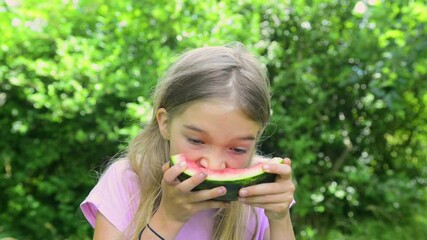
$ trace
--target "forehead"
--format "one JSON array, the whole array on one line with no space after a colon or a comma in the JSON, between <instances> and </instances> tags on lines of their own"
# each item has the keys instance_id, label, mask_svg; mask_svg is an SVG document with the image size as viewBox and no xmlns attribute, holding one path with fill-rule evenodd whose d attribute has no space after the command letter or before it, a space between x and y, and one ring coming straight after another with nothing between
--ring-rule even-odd
<instances>
[{"instance_id":1,"label":"forehead","mask_svg":"<svg viewBox=\"0 0 427 240\"><path fill-rule=\"evenodd\" d=\"M191 117L204 117L207 116L200 113L204 113L210 116L215 115L226 117L233 115L238 116L243 119L250 120L250 119L237 105L230 101L214 100L209 99L209 100L196 101L188 104L182 109L180 115L184 115L188 116L192 115Z\"/></svg>"},{"instance_id":2,"label":"forehead","mask_svg":"<svg viewBox=\"0 0 427 240\"><path fill-rule=\"evenodd\" d=\"M215 132L222 132L222 134L227 134L226 131L235 133L236 134L249 134L258 135L261 128L259 124L251 119L239 108L233 104L217 100L207 100L203 101L200 101L189 104L181 113L175 116L172 122L176 121L182 124L190 125L191 124L208 131Z\"/></svg>"}]
</instances>

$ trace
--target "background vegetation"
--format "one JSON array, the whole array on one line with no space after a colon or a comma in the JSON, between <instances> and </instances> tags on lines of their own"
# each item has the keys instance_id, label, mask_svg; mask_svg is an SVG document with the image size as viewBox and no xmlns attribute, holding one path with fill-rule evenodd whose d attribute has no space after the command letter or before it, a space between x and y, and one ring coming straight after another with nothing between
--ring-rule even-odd
<instances>
[{"instance_id":1,"label":"background vegetation","mask_svg":"<svg viewBox=\"0 0 427 240\"><path fill-rule=\"evenodd\" d=\"M261 149L266 153L291 157L297 190L296 197L298 204L291 210L298 239L420 239L427 234L426 198L427 160L427 9L425 1L381 1L377 0L347 1L328 0L230 1L86 0L63 1L0 0L0 198L0 239L10 237L20 239L91 239L92 230L80 212L79 205L96 182L96 173L110 157L122 149L150 114L150 93L156 81L178 53L189 48L240 41L261 58L268 68L273 88L273 120Z\"/></svg>"}]
</instances>

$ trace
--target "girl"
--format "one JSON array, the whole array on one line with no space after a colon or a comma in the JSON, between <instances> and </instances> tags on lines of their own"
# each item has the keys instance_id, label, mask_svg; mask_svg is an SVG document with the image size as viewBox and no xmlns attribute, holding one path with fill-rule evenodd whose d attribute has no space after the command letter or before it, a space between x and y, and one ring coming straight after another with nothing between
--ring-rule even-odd
<instances>
[{"instance_id":1,"label":"girl","mask_svg":"<svg viewBox=\"0 0 427 240\"><path fill-rule=\"evenodd\" d=\"M285 164L263 163L264 170L278 175L275 182L262 184L244 188L239 191L239 200L235 202L223 202L211 200L226 193L225 187L196 191L190 191L206 178L206 174L201 173L181 182L176 177L185 170L185 161L171 167L168 163L171 155L182 154L189 160L209 169L240 168L248 167L260 158L255 155L257 143L270 118L270 105L269 82L262 65L240 45L217 47L204 47L187 52L170 68L165 78L159 82L155 93L153 118L149 126L132 141L125 157L111 164L98 183L81 205L81 209L88 220L95 228L94 239L222 239L231 240L254 239L294 239L294 235L289 210L293 200L294 188L291 178L290 159L285 159Z\"/></svg>"}]
</instances>

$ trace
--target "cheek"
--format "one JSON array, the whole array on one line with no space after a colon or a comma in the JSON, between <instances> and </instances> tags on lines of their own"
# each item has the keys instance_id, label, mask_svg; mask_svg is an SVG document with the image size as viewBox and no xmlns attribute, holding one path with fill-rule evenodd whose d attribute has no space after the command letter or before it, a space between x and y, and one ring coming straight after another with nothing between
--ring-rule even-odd
<instances>
[{"instance_id":1,"label":"cheek","mask_svg":"<svg viewBox=\"0 0 427 240\"><path fill-rule=\"evenodd\" d=\"M177 136L179 137L171 137L170 144L170 151L171 155L179 154L183 154L187 159L188 160L192 160L197 159L197 158L200 154L189 143L185 137Z\"/></svg>"},{"instance_id":2,"label":"cheek","mask_svg":"<svg viewBox=\"0 0 427 240\"><path fill-rule=\"evenodd\" d=\"M255 151L255 144L254 146L248 147L249 151L247 154L245 154L241 155L230 152L228 153L229 159L229 160L227 163L230 168L246 168L251 166L252 164L253 166L253 162L252 158L254 157Z\"/></svg>"},{"instance_id":3,"label":"cheek","mask_svg":"<svg viewBox=\"0 0 427 240\"><path fill-rule=\"evenodd\" d=\"M247 156L231 156L227 162L227 166L230 168L244 168L248 167L250 160Z\"/></svg>"}]
</instances>

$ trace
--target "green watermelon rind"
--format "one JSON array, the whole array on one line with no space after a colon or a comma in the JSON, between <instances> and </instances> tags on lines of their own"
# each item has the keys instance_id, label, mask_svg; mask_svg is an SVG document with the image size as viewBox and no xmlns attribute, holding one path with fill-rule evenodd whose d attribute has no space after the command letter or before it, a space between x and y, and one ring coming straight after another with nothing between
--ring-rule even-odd
<instances>
[{"instance_id":1,"label":"green watermelon rind","mask_svg":"<svg viewBox=\"0 0 427 240\"><path fill-rule=\"evenodd\" d=\"M227 190L225 195L213 199L211 200L225 201L229 202L230 201L236 201L239 195L238 193L240 189L246 187L259 184L266 183L274 182L276 178L277 174L263 172L256 175L248 177L242 177L237 179L217 180L211 180L208 178L203 182L194 188L192 191L211 189L222 186L226 187ZM179 175L178 178L181 182L193 176L184 171L184 172ZM171 156L170 165L172 166L174 165L173 161Z\"/></svg>"}]
</instances>

